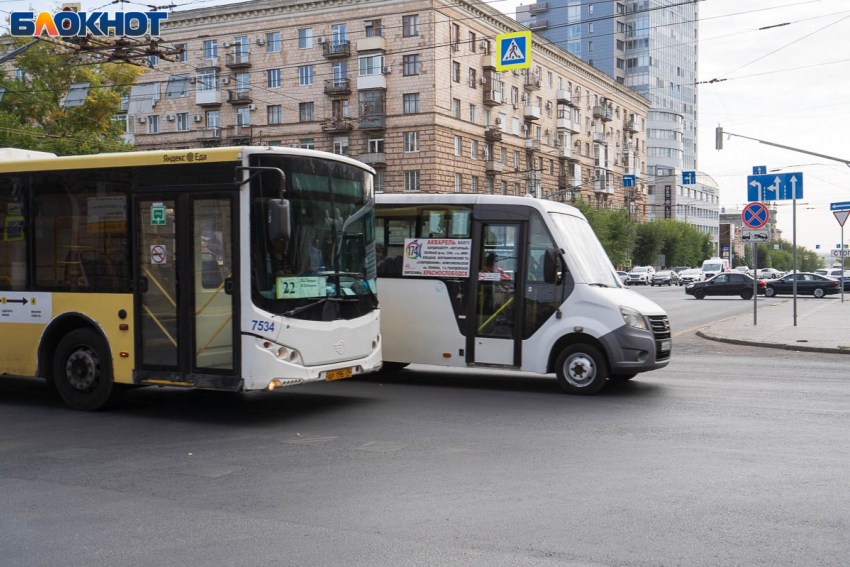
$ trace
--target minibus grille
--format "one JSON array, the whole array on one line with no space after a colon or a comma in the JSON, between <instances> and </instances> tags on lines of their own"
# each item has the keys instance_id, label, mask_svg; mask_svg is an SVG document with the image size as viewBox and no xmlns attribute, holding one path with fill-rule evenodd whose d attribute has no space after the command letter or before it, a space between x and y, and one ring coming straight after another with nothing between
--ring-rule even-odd
<instances>
[{"instance_id":1,"label":"minibus grille","mask_svg":"<svg viewBox=\"0 0 850 567\"><path fill-rule=\"evenodd\" d=\"M668 316L650 316L649 319L656 342L657 347L660 340L671 338L671 331ZM658 348L656 350L657 354L656 356L657 360L663 360L669 358L670 354L670 350L662 354Z\"/></svg>"}]
</instances>

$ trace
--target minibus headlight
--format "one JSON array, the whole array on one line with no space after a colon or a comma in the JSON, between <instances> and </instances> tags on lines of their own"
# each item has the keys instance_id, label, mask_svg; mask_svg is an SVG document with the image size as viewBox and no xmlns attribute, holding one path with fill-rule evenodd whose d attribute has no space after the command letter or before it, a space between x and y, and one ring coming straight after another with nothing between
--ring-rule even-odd
<instances>
[{"instance_id":1,"label":"minibus headlight","mask_svg":"<svg viewBox=\"0 0 850 567\"><path fill-rule=\"evenodd\" d=\"M624 306L620 306L620 310L626 325L632 327L645 330L649 330L645 317L638 311L632 308Z\"/></svg>"}]
</instances>

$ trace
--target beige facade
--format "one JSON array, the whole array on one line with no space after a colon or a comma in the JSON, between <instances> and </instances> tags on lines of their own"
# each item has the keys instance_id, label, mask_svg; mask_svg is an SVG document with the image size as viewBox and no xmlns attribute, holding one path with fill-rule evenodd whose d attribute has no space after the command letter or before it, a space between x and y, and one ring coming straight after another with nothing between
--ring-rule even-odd
<instances>
[{"instance_id":1,"label":"beige facade","mask_svg":"<svg viewBox=\"0 0 850 567\"><path fill-rule=\"evenodd\" d=\"M150 114L126 117L138 150L234 144L296 145L351 155L373 165L379 173L379 185L385 192L489 192L582 200L611 209L630 204L636 217L646 219L645 126L649 102L561 49L534 35L530 72L495 71L495 36L526 28L482 2L463 0L451 4L441 1L294 1L285 3L258 1L173 13L163 27L163 39L168 45L186 45L185 62L160 62L137 81L159 83L159 98ZM169 77L189 73L188 96L171 98L166 94ZM637 187L622 189L622 174L637 174Z\"/></svg>"}]
</instances>

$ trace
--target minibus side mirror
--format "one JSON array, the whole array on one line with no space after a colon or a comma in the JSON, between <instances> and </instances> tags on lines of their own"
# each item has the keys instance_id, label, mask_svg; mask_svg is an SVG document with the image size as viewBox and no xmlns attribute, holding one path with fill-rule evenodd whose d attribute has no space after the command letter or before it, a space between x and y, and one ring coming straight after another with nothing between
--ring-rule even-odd
<instances>
[{"instance_id":1,"label":"minibus side mirror","mask_svg":"<svg viewBox=\"0 0 850 567\"><path fill-rule=\"evenodd\" d=\"M544 258L544 281L547 283L557 283L558 279L558 263L559 261L557 249L547 249Z\"/></svg>"},{"instance_id":2,"label":"minibus side mirror","mask_svg":"<svg viewBox=\"0 0 850 567\"><path fill-rule=\"evenodd\" d=\"M268 203L268 229L269 239L273 242L281 242L290 239L291 235L290 202L285 199L271 199Z\"/></svg>"}]
</instances>

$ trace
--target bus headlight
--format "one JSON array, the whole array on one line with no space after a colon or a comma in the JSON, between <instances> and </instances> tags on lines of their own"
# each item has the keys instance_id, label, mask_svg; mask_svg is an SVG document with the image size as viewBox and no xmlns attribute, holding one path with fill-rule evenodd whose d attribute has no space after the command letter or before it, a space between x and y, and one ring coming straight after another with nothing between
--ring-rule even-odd
<instances>
[{"instance_id":1,"label":"bus headlight","mask_svg":"<svg viewBox=\"0 0 850 567\"><path fill-rule=\"evenodd\" d=\"M645 317L638 311L632 308L624 306L620 306L620 310L626 325L631 327L645 330L649 330Z\"/></svg>"}]
</instances>

